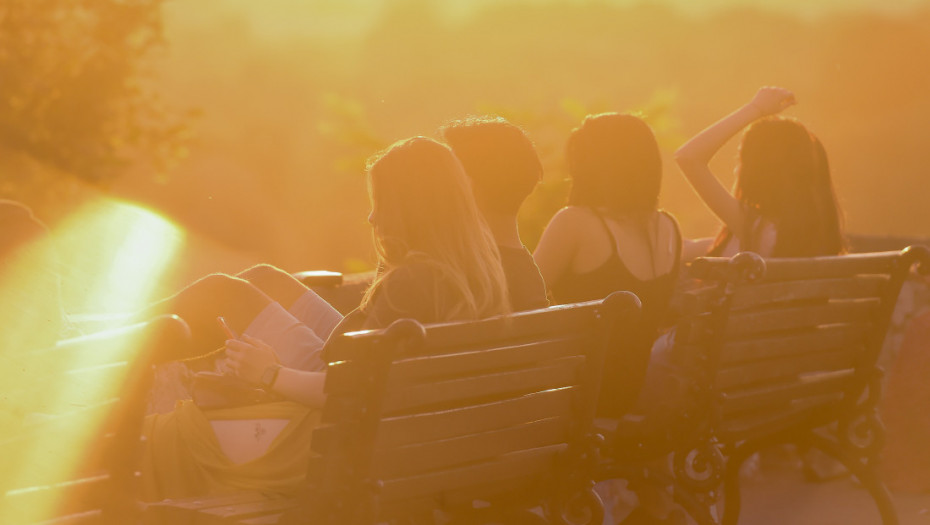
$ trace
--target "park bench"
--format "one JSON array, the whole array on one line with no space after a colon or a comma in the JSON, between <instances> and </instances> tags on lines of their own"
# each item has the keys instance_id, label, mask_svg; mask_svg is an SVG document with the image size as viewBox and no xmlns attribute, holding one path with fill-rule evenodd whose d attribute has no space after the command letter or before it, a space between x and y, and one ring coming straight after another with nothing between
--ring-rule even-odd
<instances>
[{"instance_id":1,"label":"park bench","mask_svg":"<svg viewBox=\"0 0 930 525\"><path fill-rule=\"evenodd\" d=\"M292 275L306 286L312 289L329 304L341 313L345 315L359 306L365 293L375 276L375 272L356 273L345 275L339 272L327 271L301 271Z\"/></svg>"},{"instance_id":2,"label":"park bench","mask_svg":"<svg viewBox=\"0 0 930 525\"><path fill-rule=\"evenodd\" d=\"M875 408L880 397L881 371L876 364L900 288L915 264L930 271L930 252L922 246L898 251L829 257L765 259L747 251L730 258L700 258L691 265L689 274L702 284L682 296L682 317L677 326L672 354L679 367L667 380L674 415L649 428L648 417L632 417L620 422L609 438L599 479L622 477L644 483L642 465L671 453L674 497L698 523L736 524L740 510L739 472L742 464L755 453L774 445L790 443L820 450L843 463L875 500L883 524L897 524L896 511L876 470L884 433Z\"/></svg>"},{"instance_id":3,"label":"park bench","mask_svg":"<svg viewBox=\"0 0 930 525\"><path fill-rule=\"evenodd\" d=\"M29 374L29 381L18 381L17 389L5 389L3 393L6 422L0 429L0 524L23 525L33 523L115 525L135 523L139 512L137 467L142 423L146 410L152 375L152 365L162 359L176 359L189 338L188 326L176 316L163 316L144 323L62 341L54 347L35 351L11 359L23 364L22 369L5 371L9 374Z\"/></svg>"},{"instance_id":4,"label":"park bench","mask_svg":"<svg viewBox=\"0 0 930 525\"><path fill-rule=\"evenodd\" d=\"M639 301L633 294L619 291L604 300L549 308L479 321L423 325L411 320L399 320L386 329L342 334L327 346L326 400L321 425L314 432L307 482L297 498L274 497L266 494L241 493L159 502L148 506L146 524L279 523L354 524L432 522L437 513L458 524L490 522L521 523L563 523L566 515L575 523L600 524L603 512L590 480L597 461L598 437L592 430L602 362L612 334L629 329L638 317Z\"/></svg>"}]
</instances>

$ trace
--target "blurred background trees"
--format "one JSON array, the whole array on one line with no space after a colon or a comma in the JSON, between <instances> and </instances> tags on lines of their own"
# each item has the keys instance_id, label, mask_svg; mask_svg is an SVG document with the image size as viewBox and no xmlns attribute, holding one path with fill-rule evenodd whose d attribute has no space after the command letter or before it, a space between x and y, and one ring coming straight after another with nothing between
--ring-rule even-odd
<instances>
[{"instance_id":1,"label":"blurred background trees","mask_svg":"<svg viewBox=\"0 0 930 525\"><path fill-rule=\"evenodd\" d=\"M51 179L43 171L15 166L2 172L2 194L15 197L43 192L36 184L51 192L65 174L104 188L132 168L142 169L151 177L163 176L182 155L186 131L184 116L169 111L148 82L146 60L164 44L161 0L0 0L0 148L9 155L24 155L60 173Z\"/></svg>"},{"instance_id":2,"label":"blurred background trees","mask_svg":"<svg viewBox=\"0 0 930 525\"><path fill-rule=\"evenodd\" d=\"M792 0L639 1L629 0L201 0L0 0L0 196L17 196L33 205L44 219L53 221L88 192L104 188L109 194L143 204L182 227L190 236L181 253L186 280L207 271L238 269L263 260L294 270L316 268L355 271L372 264L364 175L365 159L395 140L416 134L433 136L443 122L470 114L497 113L524 127L540 149L547 177L521 213L521 229L530 247L568 192L563 149L568 132L589 112L639 111L657 132L665 163L662 205L677 215L687 236L712 235L717 224L675 169L670 154L689 136L750 98L760 85L781 84L796 91L800 105L788 112L808 125L827 146L850 232L925 236L930 230L930 211L924 190L930 158L930 2L926 0ZM731 182L736 147L732 143L714 159L718 175ZM197 108L196 120L171 108Z\"/></svg>"}]
</instances>

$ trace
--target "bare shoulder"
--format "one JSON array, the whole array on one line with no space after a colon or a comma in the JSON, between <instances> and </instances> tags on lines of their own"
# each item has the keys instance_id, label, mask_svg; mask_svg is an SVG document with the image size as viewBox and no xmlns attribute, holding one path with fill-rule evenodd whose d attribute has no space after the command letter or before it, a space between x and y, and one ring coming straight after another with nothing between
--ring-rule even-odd
<instances>
[{"instance_id":1,"label":"bare shoulder","mask_svg":"<svg viewBox=\"0 0 930 525\"><path fill-rule=\"evenodd\" d=\"M663 235L674 236L680 237L680 231L677 219L669 212L661 209L657 211L658 217L657 225L658 224L659 233Z\"/></svg>"},{"instance_id":2,"label":"bare shoulder","mask_svg":"<svg viewBox=\"0 0 930 525\"><path fill-rule=\"evenodd\" d=\"M597 218L591 210L587 208L578 206L566 206L558 211L551 220L550 225L558 224L560 228L569 229L573 229L578 228L585 229L598 222Z\"/></svg>"}]
</instances>

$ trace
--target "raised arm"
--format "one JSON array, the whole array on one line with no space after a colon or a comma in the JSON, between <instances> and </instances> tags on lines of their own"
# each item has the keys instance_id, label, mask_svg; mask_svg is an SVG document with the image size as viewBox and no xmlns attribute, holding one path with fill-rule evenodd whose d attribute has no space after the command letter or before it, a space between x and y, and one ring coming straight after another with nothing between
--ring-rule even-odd
<instances>
[{"instance_id":1,"label":"raised arm","mask_svg":"<svg viewBox=\"0 0 930 525\"><path fill-rule=\"evenodd\" d=\"M738 201L710 170L708 164L713 157L724 144L741 130L757 119L776 114L795 103L795 98L791 91L776 87L763 87L756 94L751 101L704 130L680 147L675 154L675 160L691 185L711 211L733 232L744 232L743 217Z\"/></svg>"}]
</instances>

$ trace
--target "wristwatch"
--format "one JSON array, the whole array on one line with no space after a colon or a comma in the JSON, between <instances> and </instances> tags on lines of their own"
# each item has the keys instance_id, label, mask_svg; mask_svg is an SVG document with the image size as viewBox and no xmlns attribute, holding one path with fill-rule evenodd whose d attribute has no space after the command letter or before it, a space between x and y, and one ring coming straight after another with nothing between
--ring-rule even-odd
<instances>
[{"instance_id":1,"label":"wristwatch","mask_svg":"<svg viewBox=\"0 0 930 525\"><path fill-rule=\"evenodd\" d=\"M280 364L271 364L263 372L260 380L261 388L267 391L271 391L279 372L282 367Z\"/></svg>"}]
</instances>

